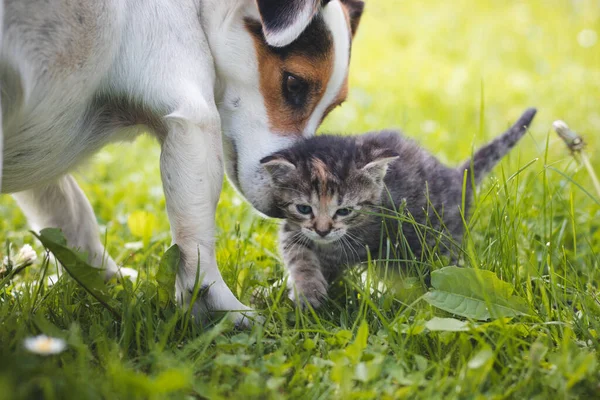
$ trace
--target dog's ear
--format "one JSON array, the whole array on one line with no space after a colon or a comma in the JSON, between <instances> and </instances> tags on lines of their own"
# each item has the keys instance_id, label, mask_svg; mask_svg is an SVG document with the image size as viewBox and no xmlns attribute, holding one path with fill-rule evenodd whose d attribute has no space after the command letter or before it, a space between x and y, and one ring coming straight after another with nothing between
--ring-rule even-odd
<instances>
[{"instance_id":1,"label":"dog's ear","mask_svg":"<svg viewBox=\"0 0 600 400\"><path fill-rule=\"evenodd\" d=\"M342 5L346 8L350 21L352 36L356 34L361 17L364 10L365 3L361 0L341 0Z\"/></svg>"},{"instance_id":2,"label":"dog's ear","mask_svg":"<svg viewBox=\"0 0 600 400\"><path fill-rule=\"evenodd\" d=\"M259 12L261 17L264 36L268 44L275 47L283 47L288 45L300 36L320 9L321 5L327 2L322 0L256 0Z\"/></svg>"}]
</instances>

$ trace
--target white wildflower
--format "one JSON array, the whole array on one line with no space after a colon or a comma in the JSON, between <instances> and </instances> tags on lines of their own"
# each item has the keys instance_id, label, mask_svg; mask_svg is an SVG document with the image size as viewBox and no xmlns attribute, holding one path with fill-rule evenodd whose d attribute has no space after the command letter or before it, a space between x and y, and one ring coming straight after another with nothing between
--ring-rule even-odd
<instances>
[{"instance_id":1,"label":"white wildflower","mask_svg":"<svg viewBox=\"0 0 600 400\"><path fill-rule=\"evenodd\" d=\"M66 343L63 339L50 337L45 335L39 335L35 337L26 338L24 342L24 347L29 351L41 355L49 355L58 354L62 352L66 349Z\"/></svg>"},{"instance_id":2,"label":"white wildflower","mask_svg":"<svg viewBox=\"0 0 600 400\"><path fill-rule=\"evenodd\" d=\"M29 244L25 244L20 250L17 256L16 263L19 264L28 264L32 263L37 259L37 255L35 251Z\"/></svg>"},{"instance_id":3,"label":"white wildflower","mask_svg":"<svg viewBox=\"0 0 600 400\"><path fill-rule=\"evenodd\" d=\"M21 248L19 252L15 258L11 259L7 256L4 257L0 266L0 274L4 274L10 268L21 265L28 265L34 262L37 258L37 254L30 245L26 244Z\"/></svg>"}]
</instances>

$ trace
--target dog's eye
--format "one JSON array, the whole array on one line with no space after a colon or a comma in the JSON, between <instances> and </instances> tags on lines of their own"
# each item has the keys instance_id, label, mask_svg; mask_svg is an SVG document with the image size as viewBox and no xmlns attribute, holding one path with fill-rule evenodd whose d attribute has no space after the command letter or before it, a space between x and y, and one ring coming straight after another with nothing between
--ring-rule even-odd
<instances>
[{"instance_id":1,"label":"dog's eye","mask_svg":"<svg viewBox=\"0 0 600 400\"><path fill-rule=\"evenodd\" d=\"M287 102L294 107L301 107L305 104L308 92L308 83L299 77L289 73L284 73L283 78L283 88L282 88L284 97Z\"/></svg>"},{"instance_id":2,"label":"dog's eye","mask_svg":"<svg viewBox=\"0 0 600 400\"><path fill-rule=\"evenodd\" d=\"M341 208L336 211L336 215L342 217L350 215L352 211L352 209L348 208Z\"/></svg>"},{"instance_id":3,"label":"dog's eye","mask_svg":"<svg viewBox=\"0 0 600 400\"><path fill-rule=\"evenodd\" d=\"M297 205L296 208L299 213L304 215L308 215L312 213L312 207L308 205Z\"/></svg>"}]
</instances>

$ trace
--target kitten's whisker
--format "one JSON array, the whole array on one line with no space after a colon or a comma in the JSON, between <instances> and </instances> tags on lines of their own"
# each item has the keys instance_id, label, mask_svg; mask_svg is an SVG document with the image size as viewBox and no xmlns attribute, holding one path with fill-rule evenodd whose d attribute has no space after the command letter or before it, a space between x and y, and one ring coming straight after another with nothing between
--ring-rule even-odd
<instances>
[{"instance_id":1,"label":"kitten's whisker","mask_svg":"<svg viewBox=\"0 0 600 400\"><path fill-rule=\"evenodd\" d=\"M286 242L284 245L284 249L290 249L296 244L298 240L302 237L301 232L298 231L296 232L288 238L287 237Z\"/></svg>"},{"instance_id":2,"label":"kitten's whisker","mask_svg":"<svg viewBox=\"0 0 600 400\"><path fill-rule=\"evenodd\" d=\"M346 236L345 235L341 237L340 244L346 258L348 264L351 264L351 260L346 249L347 246L349 250L352 254L353 256L353 249L351 244Z\"/></svg>"},{"instance_id":3,"label":"kitten's whisker","mask_svg":"<svg viewBox=\"0 0 600 400\"><path fill-rule=\"evenodd\" d=\"M290 249L289 249L291 252L295 252L299 250L302 245L303 236L302 236L301 232L297 232L292 238L292 241L290 245Z\"/></svg>"},{"instance_id":4,"label":"kitten's whisker","mask_svg":"<svg viewBox=\"0 0 600 400\"><path fill-rule=\"evenodd\" d=\"M349 240L353 240L358 246L362 246L362 242L351 233L347 231L346 234L346 240L349 246L356 256L357 260L360 260L360 255L357 249L352 244Z\"/></svg>"},{"instance_id":5,"label":"kitten's whisker","mask_svg":"<svg viewBox=\"0 0 600 400\"><path fill-rule=\"evenodd\" d=\"M366 246L365 246L364 242L361 238L361 237L356 234L351 232L347 232L348 238L352 240L355 244L356 245L352 247L356 253L357 257L357 259L361 259L359 251L364 250ZM367 233L367 230L364 228L358 228L362 230L362 234L363 238Z\"/></svg>"},{"instance_id":6,"label":"kitten's whisker","mask_svg":"<svg viewBox=\"0 0 600 400\"><path fill-rule=\"evenodd\" d=\"M346 250L346 246L345 246L347 239L343 236L342 235L340 242L340 246L343 252L346 259L347 264L351 264L351 261L348 254Z\"/></svg>"},{"instance_id":7,"label":"kitten's whisker","mask_svg":"<svg viewBox=\"0 0 600 400\"><path fill-rule=\"evenodd\" d=\"M287 239L287 243L284 246L285 253L289 255L290 254L294 254L301 251L302 243L304 239L304 238L301 232L295 232L292 236Z\"/></svg>"}]
</instances>

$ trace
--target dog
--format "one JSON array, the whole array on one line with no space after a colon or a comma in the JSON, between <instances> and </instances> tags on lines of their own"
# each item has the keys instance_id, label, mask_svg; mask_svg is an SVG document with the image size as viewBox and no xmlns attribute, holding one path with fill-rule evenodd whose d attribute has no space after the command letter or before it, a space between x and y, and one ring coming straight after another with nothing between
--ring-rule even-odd
<instances>
[{"instance_id":1,"label":"dog","mask_svg":"<svg viewBox=\"0 0 600 400\"><path fill-rule=\"evenodd\" d=\"M176 0L0 0L0 76L2 129L0 136L0 192L12 193L34 230L46 227L61 228L70 246L87 252L91 264L105 270L107 278L115 274L135 276L135 270L119 268L106 252L99 238L96 219L88 201L69 172L110 142L133 139L142 132L151 132L161 144L160 169L173 241L182 251L175 291L179 302L202 315L225 311L238 324L247 325L251 309L240 302L223 281L215 259L215 214L225 169L235 188L262 214L273 215L275 210L268 186L270 180L260 165L260 159L291 144L296 139L313 135L323 118L346 98L351 45L365 4L359 0ZM189 304L198 279L205 293L195 304Z\"/></svg>"}]
</instances>

